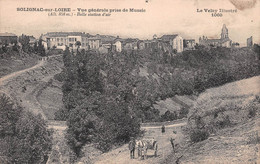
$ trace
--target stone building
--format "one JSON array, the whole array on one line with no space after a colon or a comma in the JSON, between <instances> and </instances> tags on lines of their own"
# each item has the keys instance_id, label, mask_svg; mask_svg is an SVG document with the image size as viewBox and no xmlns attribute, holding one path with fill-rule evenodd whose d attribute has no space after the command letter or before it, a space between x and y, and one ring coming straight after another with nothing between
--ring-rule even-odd
<instances>
[{"instance_id":1,"label":"stone building","mask_svg":"<svg viewBox=\"0 0 260 164\"><path fill-rule=\"evenodd\" d=\"M47 49L56 48L54 47L65 50L66 46L70 47L72 49L76 49L78 48L76 44L76 43L78 40L81 44L80 49L89 49L89 38L93 37L92 36L83 32L49 32L46 34L41 36L44 42L46 42L47 46L46 45Z\"/></svg>"},{"instance_id":2,"label":"stone building","mask_svg":"<svg viewBox=\"0 0 260 164\"><path fill-rule=\"evenodd\" d=\"M7 45L11 44L16 43L18 42L18 38L15 34L11 33L0 33L0 45L5 44L9 44Z\"/></svg>"},{"instance_id":3,"label":"stone building","mask_svg":"<svg viewBox=\"0 0 260 164\"><path fill-rule=\"evenodd\" d=\"M252 36L249 38L247 38L247 47L252 47L253 45L253 37Z\"/></svg>"},{"instance_id":4,"label":"stone building","mask_svg":"<svg viewBox=\"0 0 260 164\"><path fill-rule=\"evenodd\" d=\"M169 45L172 46L172 49L176 49L178 53L179 52L182 52L183 50L183 38L177 34L173 35L163 35L161 38L162 41L166 43L167 43L171 44Z\"/></svg>"},{"instance_id":5,"label":"stone building","mask_svg":"<svg viewBox=\"0 0 260 164\"><path fill-rule=\"evenodd\" d=\"M232 40L229 38L228 34L228 30L225 24L224 24L221 31L221 35L220 39L208 39L208 38L204 36L199 38L199 44L201 45L215 47L226 47L230 48L232 44Z\"/></svg>"}]
</instances>

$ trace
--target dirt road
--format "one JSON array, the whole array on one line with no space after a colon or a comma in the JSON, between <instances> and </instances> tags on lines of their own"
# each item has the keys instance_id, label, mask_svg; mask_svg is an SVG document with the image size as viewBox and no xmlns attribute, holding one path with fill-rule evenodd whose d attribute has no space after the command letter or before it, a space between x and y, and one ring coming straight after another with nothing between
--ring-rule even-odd
<instances>
[{"instance_id":1,"label":"dirt road","mask_svg":"<svg viewBox=\"0 0 260 164\"><path fill-rule=\"evenodd\" d=\"M0 79L0 92L5 94L18 103L27 110L30 111L35 114L41 114L45 120L47 118L46 117L41 109L41 104L39 104L35 97L37 93L38 90L41 89L43 84L51 78L59 71L62 71L58 68L54 69L53 67L48 65L48 61L52 60L53 58L57 58L61 57L61 54L59 55L52 56L40 58L38 63L32 67L12 73L1 78Z\"/></svg>"},{"instance_id":2,"label":"dirt road","mask_svg":"<svg viewBox=\"0 0 260 164\"><path fill-rule=\"evenodd\" d=\"M144 138L151 138L153 137L158 143L158 157L154 157L153 153L155 152L152 150L148 150L148 158L144 160L137 157L137 150L135 153L135 159L130 159L130 154L128 149L128 145L126 144L119 148L113 150L98 157L97 158L94 162L94 163L99 164L155 164L159 163L164 160L167 156L173 153L173 150L170 141L171 138L175 139L175 144L178 144L178 148L183 141L182 127L186 126L186 120L183 120L183 122L171 125L167 125L165 133L162 134L161 130L161 126L159 126L141 127L142 130L145 130L145 133ZM176 135L173 131L177 132Z\"/></svg>"},{"instance_id":3,"label":"dirt road","mask_svg":"<svg viewBox=\"0 0 260 164\"><path fill-rule=\"evenodd\" d=\"M52 58L57 57L62 55L54 55L56 56L45 57L41 58L37 64L32 67L22 70L15 72L12 73L2 77L1 79L0 77L0 86L3 85L9 81L7 80L11 80L11 79L20 75L23 73L27 72L31 70L33 70L42 66L47 62L47 58Z\"/></svg>"}]
</instances>

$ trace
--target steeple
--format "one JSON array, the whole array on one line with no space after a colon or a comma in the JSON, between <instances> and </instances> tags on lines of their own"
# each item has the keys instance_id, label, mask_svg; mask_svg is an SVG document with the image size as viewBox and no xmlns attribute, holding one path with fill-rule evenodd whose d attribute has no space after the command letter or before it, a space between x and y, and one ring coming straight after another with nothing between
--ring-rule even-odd
<instances>
[{"instance_id":1,"label":"steeple","mask_svg":"<svg viewBox=\"0 0 260 164\"><path fill-rule=\"evenodd\" d=\"M229 38L228 35L228 30L225 24L223 24L221 35L221 39Z\"/></svg>"}]
</instances>

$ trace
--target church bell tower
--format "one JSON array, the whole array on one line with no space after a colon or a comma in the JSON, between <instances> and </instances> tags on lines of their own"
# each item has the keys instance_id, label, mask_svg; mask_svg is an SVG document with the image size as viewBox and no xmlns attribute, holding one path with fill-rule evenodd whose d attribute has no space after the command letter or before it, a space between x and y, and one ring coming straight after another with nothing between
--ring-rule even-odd
<instances>
[{"instance_id":1,"label":"church bell tower","mask_svg":"<svg viewBox=\"0 0 260 164\"><path fill-rule=\"evenodd\" d=\"M229 38L228 35L228 30L225 24L223 24L221 35L221 39Z\"/></svg>"}]
</instances>

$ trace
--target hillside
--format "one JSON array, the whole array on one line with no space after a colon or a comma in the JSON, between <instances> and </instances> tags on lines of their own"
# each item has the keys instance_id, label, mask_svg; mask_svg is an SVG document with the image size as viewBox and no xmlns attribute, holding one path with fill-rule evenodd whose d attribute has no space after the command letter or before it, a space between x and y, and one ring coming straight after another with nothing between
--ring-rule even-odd
<instances>
[{"instance_id":1,"label":"hillside","mask_svg":"<svg viewBox=\"0 0 260 164\"><path fill-rule=\"evenodd\" d=\"M144 138L154 137L158 141L159 145L158 157L152 156L152 151L148 151L148 159L142 160L136 157L135 159L129 160L129 152L126 144L109 152L95 158L92 162L100 164L104 163L109 164L113 163L114 164L120 163L153 164L162 163L166 164L170 163L174 163L179 159L179 163L254 163L259 160L258 151L259 143L260 139L258 133L259 133L260 119L256 117L248 118L222 129L220 129L215 133L210 135L208 139L197 143L191 142L186 129L186 120L173 122L150 124L152 123L146 123L142 125L142 129L145 130ZM257 95L259 95L259 84L260 76L255 77L234 82L218 87L209 89L199 95L197 99L194 102L194 107L189 109L194 110L200 107L204 107L205 111L209 111L216 106L216 103L222 102L222 104L226 104L230 102L230 98L235 102L243 101L245 106ZM174 137L176 146L175 153L173 153L169 139ZM162 135L161 132L161 125L166 124L166 134ZM167 106L172 99L168 99L159 103L162 105ZM87 158L83 158L79 161L84 162ZM183 96L176 96L180 99L183 99ZM246 92L244 87L246 87L249 86ZM172 133L173 130L177 132L176 134ZM190 99L194 99L191 96Z\"/></svg>"},{"instance_id":2,"label":"hillside","mask_svg":"<svg viewBox=\"0 0 260 164\"><path fill-rule=\"evenodd\" d=\"M178 149L176 154L171 154L163 163L168 163L177 159L175 158L182 156L179 163L252 163L259 162L259 147L260 143L259 132L260 121L259 116L260 103L258 97L260 93L259 87L260 81L260 76L242 80L224 85L223 86L209 89L200 94L192 109L189 114L189 119L188 126L189 132L193 129L203 129L210 132L209 138L203 141L196 143L191 142L187 133L186 137L187 142L182 143L182 148ZM200 123L195 119L200 117ZM229 121L224 121L226 117ZM255 113L249 112L255 110Z\"/></svg>"},{"instance_id":3,"label":"hillside","mask_svg":"<svg viewBox=\"0 0 260 164\"><path fill-rule=\"evenodd\" d=\"M19 56L10 56L0 59L0 77L2 77L13 72L14 72L28 68L32 67L32 66L36 65L39 59L38 55L32 54L34 55L29 56L29 55L25 57Z\"/></svg>"},{"instance_id":4,"label":"hillside","mask_svg":"<svg viewBox=\"0 0 260 164\"><path fill-rule=\"evenodd\" d=\"M46 111L42 110L41 105L37 100L39 93L44 90L43 89L52 84L53 80L51 80L55 74L59 73L61 71L61 67L59 64L61 63L60 54L57 58L57 56L50 57L48 61L46 60L42 60L38 62L38 64L33 67L16 72L13 73L8 75L1 78L0 82L0 86L1 92L3 92L10 96L17 102L27 110L30 111L35 114L41 113L43 117L43 118L47 118L46 115L48 115L48 111Z\"/></svg>"}]
</instances>

